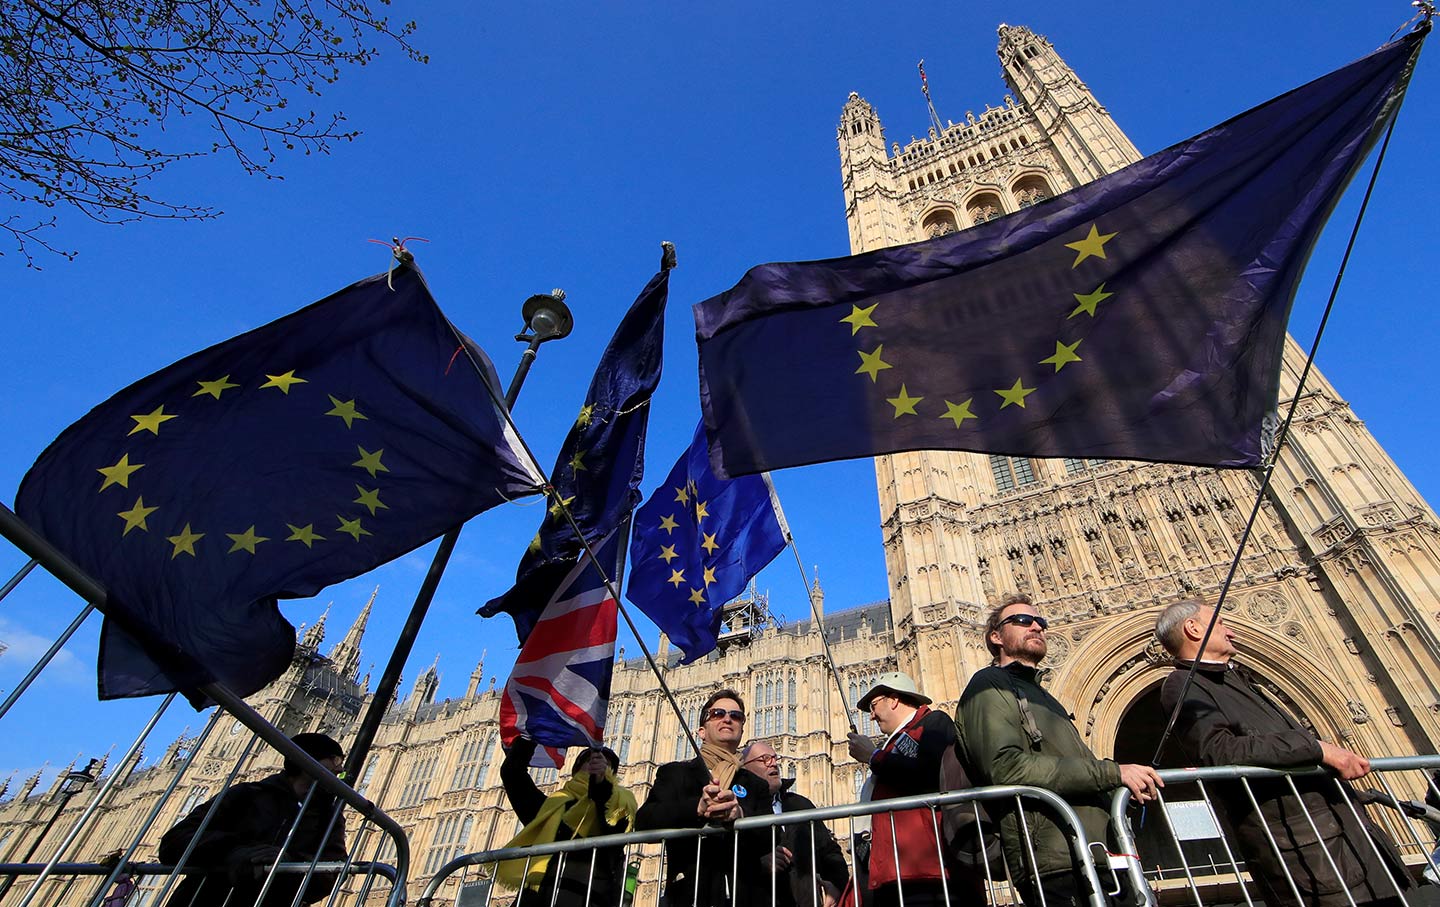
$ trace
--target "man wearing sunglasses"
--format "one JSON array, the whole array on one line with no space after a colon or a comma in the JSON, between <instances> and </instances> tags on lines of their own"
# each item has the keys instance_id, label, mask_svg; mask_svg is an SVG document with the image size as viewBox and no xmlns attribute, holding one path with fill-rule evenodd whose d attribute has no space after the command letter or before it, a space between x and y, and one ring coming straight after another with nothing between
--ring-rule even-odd
<instances>
[{"instance_id":1,"label":"man wearing sunglasses","mask_svg":"<svg viewBox=\"0 0 1440 907\"><path fill-rule=\"evenodd\" d=\"M711 695L700 709L697 735L703 752L696 759L667 763L658 767L649 796L637 815L636 830L681 828L730 823L746 815L768 812L770 799L767 780L741 766L739 745L744 733L746 716L740 693L726 688ZM747 886L755 887L762 871L760 863L768 837L752 832L737 836L733 834L671 840L665 843L666 869L665 903L706 907L751 903ZM732 857L738 861L738 870L732 878Z\"/></svg>"},{"instance_id":2,"label":"man wearing sunglasses","mask_svg":"<svg viewBox=\"0 0 1440 907\"><path fill-rule=\"evenodd\" d=\"M770 899L773 886L775 907L835 907L849 879L849 871L843 852L824 822L813 821L784 825L777 828L777 844L772 852L762 858L762 865L774 878L773 885L768 875L761 883L762 902ZM742 766L766 779L771 811L777 814L814 809L815 803L792 789L795 778L782 778L777 753L767 741L757 740L748 744L742 752Z\"/></svg>"},{"instance_id":3,"label":"man wearing sunglasses","mask_svg":"<svg viewBox=\"0 0 1440 907\"><path fill-rule=\"evenodd\" d=\"M1075 728L1073 715L1040 685L1037 670L1047 651L1048 623L1026 594L1010 592L990 614L985 629L985 642L996 663L973 675L955 712L958 736L957 753L978 785L1026 785L1052 790L1072 805L1081 821L1086 842L1106 843L1110 792L1123 784L1140 804L1152 800L1163 783L1152 768L1096 758ZM1031 841L1028 847L1014 802L997 802L1004 853L1026 904L1039 904L1042 891L1046 907L1070 907L1088 902L1083 881L1075 872L1067 836L1047 813L1027 807L1023 819Z\"/></svg>"}]
</instances>

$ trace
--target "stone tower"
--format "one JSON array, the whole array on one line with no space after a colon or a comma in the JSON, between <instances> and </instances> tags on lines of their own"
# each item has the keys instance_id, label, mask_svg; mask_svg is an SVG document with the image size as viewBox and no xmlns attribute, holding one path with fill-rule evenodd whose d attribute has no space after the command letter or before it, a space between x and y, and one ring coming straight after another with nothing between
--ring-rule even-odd
<instances>
[{"instance_id":1,"label":"stone tower","mask_svg":"<svg viewBox=\"0 0 1440 907\"><path fill-rule=\"evenodd\" d=\"M1113 461L1053 460L928 451L878 457L876 470L897 660L938 703L954 703L972 672L990 662L979 632L987 610L1008 589L1028 590L1055 620L1047 665L1058 669L1050 682L1098 753L1112 755L1123 723L1127 758L1149 759L1158 704L1156 687L1168 669L1149 636L1158 607L1185 595L1216 598L1259 485L1252 473ZM1440 737L1440 650L1433 590L1440 585L1440 522L1329 382L1312 370L1289 438L1227 601L1246 661L1323 734L1367 753L1434 751ZM1142 157L1095 96L1046 39L1024 27L1001 25L997 52L1009 90L1002 103L888 150L878 112L855 92L843 107L838 132L843 191L853 253L937 236L1017 211L1130 164ZM1292 341L1287 344L1281 387L1282 408L1293 398L1305 353Z\"/></svg>"}]
</instances>

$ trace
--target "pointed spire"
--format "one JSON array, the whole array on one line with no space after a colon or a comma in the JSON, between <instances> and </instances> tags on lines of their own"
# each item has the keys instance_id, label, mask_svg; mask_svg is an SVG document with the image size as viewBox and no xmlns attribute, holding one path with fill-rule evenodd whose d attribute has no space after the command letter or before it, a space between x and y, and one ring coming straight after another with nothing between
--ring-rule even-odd
<instances>
[{"instance_id":1,"label":"pointed spire","mask_svg":"<svg viewBox=\"0 0 1440 907\"><path fill-rule=\"evenodd\" d=\"M331 651L329 657L339 675L343 678L353 680L358 673L361 651L361 642L378 593L378 584L360 613L341 641Z\"/></svg>"},{"instance_id":2,"label":"pointed spire","mask_svg":"<svg viewBox=\"0 0 1440 907\"><path fill-rule=\"evenodd\" d=\"M482 649L481 655L476 667L470 677L465 698L472 698L478 693L480 683L483 681L484 667L484 662L488 649Z\"/></svg>"},{"instance_id":3,"label":"pointed spire","mask_svg":"<svg viewBox=\"0 0 1440 907\"><path fill-rule=\"evenodd\" d=\"M9 776L7 776L3 783L0 783L0 799L3 799L8 791L11 783L14 777L14 772L12 771Z\"/></svg>"},{"instance_id":4,"label":"pointed spire","mask_svg":"<svg viewBox=\"0 0 1440 907\"><path fill-rule=\"evenodd\" d=\"M324 639L326 624L332 603L327 603L326 609L317 622L305 632L301 644L312 650L317 650Z\"/></svg>"}]
</instances>

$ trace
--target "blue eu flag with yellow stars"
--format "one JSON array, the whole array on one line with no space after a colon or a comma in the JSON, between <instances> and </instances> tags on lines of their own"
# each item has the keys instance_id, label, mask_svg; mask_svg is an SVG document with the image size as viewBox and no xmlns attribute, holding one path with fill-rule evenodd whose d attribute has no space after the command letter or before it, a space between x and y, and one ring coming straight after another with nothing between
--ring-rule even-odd
<instances>
[{"instance_id":1,"label":"blue eu flag with yellow stars","mask_svg":"<svg viewBox=\"0 0 1440 907\"><path fill-rule=\"evenodd\" d=\"M504 500L538 492L542 478L508 425L498 381L483 352L451 326L412 265L367 279L286 317L190 356L124 389L72 425L41 455L21 483L15 509L21 518L108 589L99 666L102 699L183 690L218 681L247 696L282 674L293 655L295 632L277 608L277 599L302 598L398 557Z\"/></svg>"},{"instance_id":2,"label":"blue eu flag with yellow stars","mask_svg":"<svg viewBox=\"0 0 1440 907\"><path fill-rule=\"evenodd\" d=\"M682 663L690 663L717 647L723 605L742 591L746 583L777 555L788 541L765 478L749 475L732 480L719 479L710 471L704 427L698 426L692 443L660 486L636 513L631 544L630 578L625 596L647 614L685 654Z\"/></svg>"},{"instance_id":3,"label":"blue eu flag with yellow stars","mask_svg":"<svg viewBox=\"0 0 1440 907\"><path fill-rule=\"evenodd\" d=\"M1025 456L1136 459L1224 467L1254 467L1272 440L1280 364L1291 303L1306 260L1334 204L1399 104L1423 35L1416 33L1180 144L1055 198L978 226L930 240L826 261L761 265L750 270L734 288L695 307L703 415L717 475L733 476L823 461L922 449L949 449Z\"/></svg>"},{"instance_id":4,"label":"blue eu flag with yellow stars","mask_svg":"<svg viewBox=\"0 0 1440 907\"><path fill-rule=\"evenodd\" d=\"M565 439L551 475L552 487L546 517L519 564L515 586L503 595L489 601L477 612L484 617L510 612L514 620L519 641L524 643L544 610L584 553L584 545L564 513L567 508L586 540L595 545L617 530L638 502L650 401L659 381L663 363L663 328L673 250L667 243L661 270L652 278L623 317L601 357L581 409Z\"/></svg>"}]
</instances>

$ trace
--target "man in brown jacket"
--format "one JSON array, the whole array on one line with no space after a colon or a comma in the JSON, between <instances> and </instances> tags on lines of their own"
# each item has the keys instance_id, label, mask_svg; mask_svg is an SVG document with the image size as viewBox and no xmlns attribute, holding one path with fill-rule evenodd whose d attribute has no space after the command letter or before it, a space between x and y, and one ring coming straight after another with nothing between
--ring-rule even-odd
<instances>
[{"instance_id":1,"label":"man in brown jacket","mask_svg":"<svg viewBox=\"0 0 1440 907\"><path fill-rule=\"evenodd\" d=\"M1300 776L1293 779L1302 799L1298 803L1285 780L1257 780L1250 782L1259 814L1240 783L1213 784L1214 805L1266 903L1323 907L1399 902L1397 887L1409 889L1409 880L1389 839L1371 822L1357 823L1344 782L1361 778L1370 772L1369 760L1340 746L1320 740L1258 688L1232 660L1237 652L1233 631L1219 617L1202 652L1201 644L1214 610L1193 599L1170 604L1157 619L1156 636L1182 666L1164 680L1160 696L1166 712L1172 712L1180 698L1189 667L1198 660L1199 667L1185 696L1167 763L1188 766L1241 765L1285 769L1325 766L1333 777Z\"/></svg>"}]
</instances>

